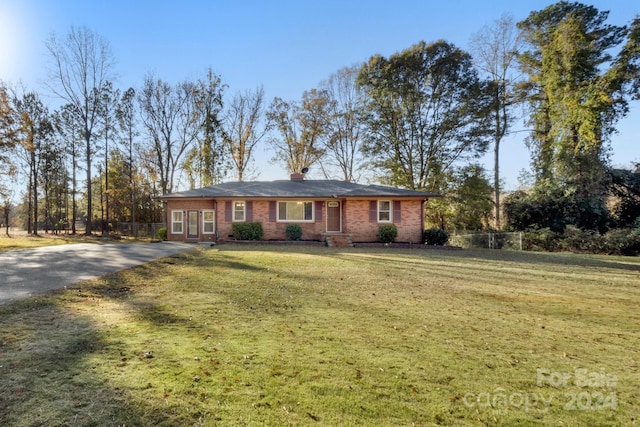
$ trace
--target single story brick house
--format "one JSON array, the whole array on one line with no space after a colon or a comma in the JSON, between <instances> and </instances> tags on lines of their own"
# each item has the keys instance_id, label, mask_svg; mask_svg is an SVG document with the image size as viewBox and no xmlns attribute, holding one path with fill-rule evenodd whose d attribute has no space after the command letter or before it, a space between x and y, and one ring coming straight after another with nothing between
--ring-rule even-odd
<instances>
[{"instance_id":1,"label":"single story brick house","mask_svg":"<svg viewBox=\"0 0 640 427\"><path fill-rule=\"evenodd\" d=\"M379 225L395 224L398 230L397 242L421 243L424 226L424 204L429 199L440 195L379 185L364 185L336 180L305 180L303 174L292 174L290 180L243 182L231 182L169 194L159 197L166 205L167 239L173 241L200 242L232 240L232 226L234 222L261 222L264 232L263 240L286 240L286 226L291 223L298 223L303 231L302 240L337 241L342 236L353 242L376 242Z\"/></svg>"}]
</instances>

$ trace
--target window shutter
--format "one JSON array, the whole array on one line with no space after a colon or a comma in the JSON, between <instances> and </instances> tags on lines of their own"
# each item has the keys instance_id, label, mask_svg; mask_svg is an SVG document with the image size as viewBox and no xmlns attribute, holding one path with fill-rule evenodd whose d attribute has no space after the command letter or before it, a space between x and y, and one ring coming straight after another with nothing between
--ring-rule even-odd
<instances>
[{"instance_id":1,"label":"window shutter","mask_svg":"<svg viewBox=\"0 0 640 427\"><path fill-rule=\"evenodd\" d=\"M377 220L377 201L370 201L369 208L369 221L372 222L376 222Z\"/></svg>"},{"instance_id":2,"label":"window shutter","mask_svg":"<svg viewBox=\"0 0 640 427\"><path fill-rule=\"evenodd\" d=\"M225 204L225 221L228 222L232 222L232 214L233 202L231 201L226 201Z\"/></svg>"},{"instance_id":3,"label":"window shutter","mask_svg":"<svg viewBox=\"0 0 640 427\"><path fill-rule=\"evenodd\" d=\"M246 221L248 222L252 222L253 220L253 203L252 201L248 201L246 202L245 203L245 211Z\"/></svg>"},{"instance_id":4,"label":"window shutter","mask_svg":"<svg viewBox=\"0 0 640 427\"><path fill-rule=\"evenodd\" d=\"M394 214L393 212L394 219L394 223L401 223L401 201L394 201L393 204L393 208Z\"/></svg>"},{"instance_id":5,"label":"window shutter","mask_svg":"<svg viewBox=\"0 0 640 427\"><path fill-rule=\"evenodd\" d=\"M275 201L270 201L269 204L269 221L272 222L276 222L277 218L276 219L277 207L277 202Z\"/></svg>"},{"instance_id":6,"label":"window shutter","mask_svg":"<svg viewBox=\"0 0 640 427\"><path fill-rule=\"evenodd\" d=\"M323 202L319 201L316 201L315 204L315 221L318 222L322 221L322 206Z\"/></svg>"}]
</instances>

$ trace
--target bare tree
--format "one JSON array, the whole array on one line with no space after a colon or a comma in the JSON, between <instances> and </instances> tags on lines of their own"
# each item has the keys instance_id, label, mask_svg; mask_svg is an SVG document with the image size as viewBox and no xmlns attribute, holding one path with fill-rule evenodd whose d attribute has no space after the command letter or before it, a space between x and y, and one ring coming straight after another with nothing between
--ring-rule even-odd
<instances>
[{"instance_id":1,"label":"bare tree","mask_svg":"<svg viewBox=\"0 0 640 427\"><path fill-rule=\"evenodd\" d=\"M281 138L274 137L269 141L276 152L274 160L279 160L285 164L289 173L299 173L305 168L318 161L325 153L325 140L328 132L327 128L329 115L329 100L326 91L314 89L304 93L301 104L294 102L288 102L276 97L272 103L267 114L268 119L280 133Z\"/></svg>"},{"instance_id":2,"label":"bare tree","mask_svg":"<svg viewBox=\"0 0 640 427\"><path fill-rule=\"evenodd\" d=\"M87 221L86 234L91 235L93 221L91 179L92 177L91 167L93 152L92 144L94 129L98 121L100 105L100 90L107 81L112 79L112 72L115 62L110 46L106 40L85 27L72 27L66 38L60 40L53 33L45 44L53 60L50 70L50 78L47 84L48 88L57 96L74 106L81 120L85 145L87 201Z\"/></svg>"},{"instance_id":3,"label":"bare tree","mask_svg":"<svg viewBox=\"0 0 640 427\"><path fill-rule=\"evenodd\" d=\"M359 115L363 105L363 93L357 86L356 82L361 65L343 68L330 76L321 86L326 92L331 102L329 103L330 119L328 125L328 138L326 148L327 155L325 161L331 166L337 167L340 171L344 180L350 182L359 180L356 174L362 163L362 159L359 155L362 141L361 136L363 129L363 125Z\"/></svg>"},{"instance_id":4,"label":"bare tree","mask_svg":"<svg viewBox=\"0 0 640 427\"><path fill-rule=\"evenodd\" d=\"M489 88L493 101L491 114L493 118L494 166L494 192L495 214L495 229L501 229L500 210L500 186L499 157L500 143L508 132L511 124L515 118L512 108L517 101L515 88L518 51L522 45L521 38L512 17L506 15L495 21L491 26L485 26L472 37L471 44L476 65L490 80Z\"/></svg>"},{"instance_id":5,"label":"bare tree","mask_svg":"<svg viewBox=\"0 0 640 427\"><path fill-rule=\"evenodd\" d=\"M172 193L174 184L174 178L182 157L190 146L196 140L198 128L195 124L194 101L194 84L186 81L173 87L161 80L156 80L151 76L147 76L138 98L140 106L142 122L151 140L150 150L153 154L150 160L156 170L160 184L162 194Z\"/></svg>"},{"instance_id":6,"label":"bare tree","mask_svg":"<svg viewBox=\"0 0 640 427\"><path fill-rule=\"evenodd\" d=\"M237 92L227 110L224 120L224 131L226 144L230 153L237 181L243 181L246 177L246 173L252 158L253 151L257 145L268 133L272 127L272 123L265 121L264 100L264 90L261 86L252 91Z\"/></svg>"}]
</instances>

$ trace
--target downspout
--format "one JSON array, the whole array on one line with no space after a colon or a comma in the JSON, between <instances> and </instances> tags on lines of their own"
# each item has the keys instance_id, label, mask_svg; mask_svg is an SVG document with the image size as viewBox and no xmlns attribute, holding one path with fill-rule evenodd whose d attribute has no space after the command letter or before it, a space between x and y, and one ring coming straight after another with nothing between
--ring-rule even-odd
<instances>
[{"instance_id":1,"label":"downspout","mask_svg":"<svg viewBox=\"0 0 640 427\"><path fill-rule=\"evenodd\" d=\"M425 198L422 202L422 206L421 225L421 229L420 244L424 244L424 234L425 226L426 206L427 201L428 203L429 198Z\"/></svg>"}]
</instances>

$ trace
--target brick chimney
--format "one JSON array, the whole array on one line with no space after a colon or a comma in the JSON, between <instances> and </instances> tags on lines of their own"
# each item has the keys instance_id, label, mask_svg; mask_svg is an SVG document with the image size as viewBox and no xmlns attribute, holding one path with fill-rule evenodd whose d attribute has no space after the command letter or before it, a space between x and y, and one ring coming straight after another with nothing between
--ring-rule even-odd
<instances>
[{"instance_id":1,"label":"brick chimney","mask_svg":"<svg viewBox=\"0 0 640 427\"><path fill-rule=\"evenodd\" d=\"M291 181L303 181L304 179L304 174L300 173L292 173L290 176Z\"/></svg>"}]
</instances>

